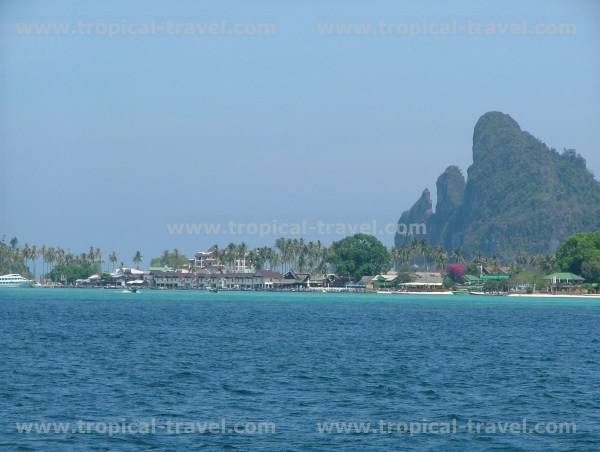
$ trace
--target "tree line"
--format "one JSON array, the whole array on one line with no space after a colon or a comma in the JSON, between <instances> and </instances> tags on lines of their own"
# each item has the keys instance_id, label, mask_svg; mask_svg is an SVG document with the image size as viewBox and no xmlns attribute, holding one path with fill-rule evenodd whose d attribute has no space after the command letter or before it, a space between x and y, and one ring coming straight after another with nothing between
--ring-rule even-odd
<instances>
[{"instance_id":1,"label":"tree line","mask_svg":"<svg viewBox=\"0 0 600 452\"><path fill-rule=\"evenodd\" d=\"M438 246L430 245L426 240L410 240L395 248L387 249L375 237L359 234L334 242L329 248L318 241L278 238L273 245L250 249L246 243L231 243L222 248L214 244L210 249L227 271L251 267L257 270L268 269L284 273L290 270L322 275L330 271L344 271L344 275L356 280L367 274L385 272L392 269L398 272L410 272L415 270L446 272L449 263L463 264L467 273L477 274L483 269L489 272L510 272L525 279L535 278L559 270L571 271L580 274L590 281L600 281L600 232L576 235L565 242L555 255L536 255L518 251L511 262L503 261L495 255L486 256L480 251L468 256L458 247L450 251ZM38 246L26 244L21 247L16 237L6 243L4 239L0 240L0 274L18 273L35 279L41 264L41 277L56 281L72 281L75 276L85 278L95 273L102 274L104 269L116 270L119 257L115 251L108 253L105 260L100 249L92 246L87 252L75 254L58 247ZM151 260L150 265L166 265L177 268L189 265L189 259L175 248L172 252L165 249L162 255ZM138 250L131 259L138 269L144 259L142 253ZM122 260L119 266L124 267Z\"/></svg>"},{"instance_id":2,"label":"tree line","mask_svg":"<svg viewBox=\"0 0 600 452\"><path fill-rule=\"evenodd\" d=\"M99 248L91 246L87 252L75 254L59 247L30 245L26 243L20 248L18 238L14 237L6 244L4 237L0 242L0 274L13 273L18 273L36 280L40 269L40 276L44 279L48 278L57 281L61 279L52 279L59 277L61 272L82 274L84 278L96 273L101 274L107 267L102 264L110 264L113 271L117 268L118 256L115 251L110 252L105 261ZM131 259L138 268L143 260L141 251L137 251ZM119 266L124 266L122 261Z\"/></svg>"}]
</instances>

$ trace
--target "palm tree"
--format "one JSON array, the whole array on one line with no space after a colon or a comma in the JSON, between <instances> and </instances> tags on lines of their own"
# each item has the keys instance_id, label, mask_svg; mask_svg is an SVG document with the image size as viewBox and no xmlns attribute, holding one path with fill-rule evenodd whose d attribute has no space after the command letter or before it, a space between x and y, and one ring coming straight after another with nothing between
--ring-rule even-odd
<instances>
[{"instance_id":1,"label":"palm tree","mask_svg":"<svg viewBox=\"0 0 600 452\"><path fill-rule=\"evenodd\" d=\"M29 261L30 252L30 248L29 244L25 243L25 244L21 250L20 249L20 253L25 263L29 270L28 260Z\"/></svg>"},{"instance_id":2,"label":"palm tree","mask_svg":"<svg viewBox=\"0 0 600 452\"><path fill-rule=\"evenodd\" d=\"M56 254L56 258L57 262L62 263L64 263L65 257L65 250L61 248L58 248Z\"/></svg>"},{"instance_id":3,"label":"palm tree","mask_svg":"<svg viewBox=\"0 0 600 452\"><path fill-rule=\"evenodd\" d=\"M494 272L498 272L499 270L500 265L500 261L497 255L494 254L491 259L490 264L492 267Z\"/></svg>"},{"instance_id":4,"label":"palm tree","mask_svg":"<svg viewBox=\"0 0 600 452\"><path fill-rule=\"evenodd\" d=\"M522 251L518 250L516 254L515 259L516 269L519 270L527 265L528 261L527 255Z\"/></svg>"},{"instance_id":5,"label":"palm tree","mask_svg":"<svg viewBox=\"0 0 600 452\"><path fill-rule=\"evenodd\" d=\"M222 259L227 271L233 271L232 267L236 259L238 252L237 246L233 243L229 243L223 251L223 255Z\"/></svg>"},{"instance_id":6,"label":"palm tree","mask_svg":"<svg viewBox=\"0 0 600 452\"><path fill-rule=\"evenodd\" d=\"M416 259L416 258L420 251L418 241L414 239L411 239L408 243L408 248L410 252L410 255L412 260L413 266L417 266Z\"/></svg>"},{"instance_id":7,"label":"palm tree","mask_svg":"<svg viewBox=\"0 0 600 452\"><path fill-rule=\"evenodd\" d=\"M276 248L279 252L279 260L281 264L281 271L283 274L284 268L285 257L286 251L286 239L284 238L280 238L276 240L275 245Z\"/></svg>"},{"instance_id":8,"label":"palm tree","mask_svg":"<svg viewBox=\"0 0 600 452\"><path fill-rule=\"evenodd\" d=\"M456 248L452 251L452 255L454 262L460 264L464 264L465 262L465 260L463 252L461 249L462 248Z\"/></svg>"},{"instance_id":9,"label":"palm tree","mask_svg":"<svg viewBox=\"0 0 600 452\"><path fill-rule=\"evenodd\" d=\"M480 250L475 251L473 261L477 266L479 266L485 264L486 260L486 259L482 251Z\"/></svg>"},{"instance_id":10,"label":"palm tree","mask_svg":"<svg viewBox=\"0 0 600 452\"><path fill-rule=\"evenodd\" d=\"M94 261L96 261L98 265L98 269L100 276L102 273L102 262L101 251L99 248L95 248L94 251Z\"/></svg>"},{"instance_id":11,"label":"palm tree","mask_svg":"<svg viewBox=\"0 0 600 452\"><path fill-rule=\"evenodd\" d=\"M39 255L38 249L37 249L36 245L34 245L30 247L30 258L32 262L33 268L33 273L34 281L36 278L36 261Z\"/></svg>"},{"instance_id":12,"label":"palm tree","mask_svg":"<svg viewBox=\"0 0 600 452\"><path fill-rule=\"evenodd\" d=\"M393 267L395 271L398 271L400 267L400 264L399 266L401 252L399 248L393 247L390 251L390 255L393 263Z\"/></svg>"},{"instance_id":13,"label":"palm tree","mask_svg":"<svg viewBox=\"0 0 600 452\"><path fill-rule=\"evenodd\" d=\"M248 253L247 258L250 265L254 267L255 270L262 270L264 267L264 259L263 261L259 252L259 249L253 249Z\"/></svg>"},{"instance_id":14,"label":"palm tree","mask_svg":"<svg viewBox=\"0 0 600 452\"><path fill-rule=\"evenodd\" d=\"M44 245L43 245L40 250L40 255L42 259L42 274L40 279L42 279L44 276L46 272L45 273L45 269L47 261L48 254L47 253L47 247Z\"/></svg>"},{"instance_id":15,"label":"palm tree","mask_svg":"<svg viewBox=\"0 0 600 452\"><path fill-rule=\"evenodd\" d=\"M536 255L533 255L529 256L529 265L534 268L538 266L539 265L541 260L540 258L541 257Z\"/></svg>"},{"instance_id":16,"label":"palm tree","mask_svg":"<svg viewBox=\"0 0 600 452\"><path fill-rule=\"evenodd\" d=\"M136 268L139 269L139 264L143 261L143 257L140 251L138 249L135 254L133 258L133 261L135 265L136 263Z\"/></svg>"},{"instance_id":17,"label":"palm tree","mask_svg":"<svg viewBox=\"0 0 600 452\"><path fill-rule=\"evenodd\" d=\"M221 255L220 252L219 246L216 244L214 244L214 245L210 247L208 251L214 253L214 256L217 260L216 264L219 265L219 259Z\"/></svg>"},{"instance_id":18,"label":"palm tree","mask_svg":"<svg viewBox=\"0 0 600 452\"><path fill-rule=\"evenodd\" d=\"M274 256L275 254L272 248L268 247L265 246L258 249L258 253L260 257L260 259L264 262L263 266L267 267L267 261L268 263L268 267L271 271L275 265L274 262Z\"/></svg>"},{"instance_id":19,"label":"palm tree","mask_svg":"<svg viewBox=\"0 0 600 452\"><path fill-rule=\"evenodd\" d=\"M242 272L246 270L246 261L247 245L243 242L237 246L236 253L236 257L242 265L238 266L242 268Z\"/></svg>"},{"instance_id":20,"label":"palm tree","mask_svg":"<svg viewBox=\"0 0 600 452\"><path fill-rule=\"evenodd\" d=\"M299 244L297 264L298 269L301 273L305 271L308 264L308 246L304 243L303 239L299 239Z\"/></svg>"},{"instance_id":21,"label":"palm tree","mask_svg":"<svg viewBox=\"0 0 600 452\"><path fill-rule=\"evenodd\" d=\"M93 262L95 255L95 250L93 246L90 246L87 255L82 255L82 258Z\"/></svg>"},{"instance_id":22,"label":"palm tree","mask_svg":"<svg viewBox=\"0 0 600 452\"><path fill-rule=\"evenodd\" d=\"M277 269L279 266L282 270L281 257L279 253L273 251L273 252L270 258L271 268L271 270L276 269Z\"/></svg>"},{"instance_id":23,"label":"palm tree","mask_svg":"<svg viewBox=\"0 0 600 452\"><path fill-rule=\"evenodd\" d=\"M48 268L48 272L49 272L54 268L54 264L57 258L57 251L54 247L50 247L48 250L47 260L51 267L52 268Z\"/></svg>"},{"instance_id":24,"label":"palm tree","mask_svg":"<svg viewBox=\"0 0 600 452\"><path fill-rule=\"evenodd\" d=\"M111 251L113 252L109 255L109 260L111 263L113 267L113 273L115 270L116 263L118 260L118 258L115 251Z\"/></svg>"},{"instance_id":25,"label":"palm tree","mask_svg":"<svg viewBox=\"0 0 600 452\"><path fill-rule=\"evenodd\" d=\"M417 249L423 261L423 265L425 266L426 270L428 270L427 254L428 244L426 240L422 239L417 242Z\"/></svg>"},{"instance_id":26,"label":"palm tree","mask_svg":"<svg viewBox=\"0 0 600 452\"><path fill-rule=\"evenodd\" d=\"M546 273L550 273L556 270L557 265L557 261L555 256L547 255L549 256L543 256L540 260L540 266L542 270Z\"/></svg>"},{"instance_id":27,"label":"palm tree","mask_svg":"<svg viewBox=\"0 0 600 452\"><path fill-rule=\"evenodd\" d=\"M444 248L440 247L437 248L436 259L436 263L438 267L438 271L443 271L447 266L449 258L448 253Z\"/></svg>"}]
</instances>

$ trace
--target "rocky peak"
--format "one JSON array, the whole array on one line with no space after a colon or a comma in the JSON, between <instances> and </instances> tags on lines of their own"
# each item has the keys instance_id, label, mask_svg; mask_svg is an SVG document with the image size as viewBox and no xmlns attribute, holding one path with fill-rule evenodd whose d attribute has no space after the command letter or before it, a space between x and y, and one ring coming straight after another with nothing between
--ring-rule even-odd
<instances>
[{"instance_id":1,"label":"rocky peak","mask_svg":"<svg viewBox=\"0 0 600 452\"><path fill-rule=\"evenodd\" d=\"M437 193L436 215L447 216L457 209L461 207L463 203L466 181L460 169L456 166L449 166L439 178L436 183Z\"/></svg>"}]
</instances>

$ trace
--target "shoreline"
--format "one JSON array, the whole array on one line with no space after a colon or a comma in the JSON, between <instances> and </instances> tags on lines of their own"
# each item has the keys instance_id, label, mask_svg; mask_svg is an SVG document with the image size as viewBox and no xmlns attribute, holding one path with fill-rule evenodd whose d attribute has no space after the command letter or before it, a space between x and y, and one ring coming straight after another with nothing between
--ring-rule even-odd
<instances>
[{"instance_id":1,"label":"shoreline","mask_svg":"<svg viewBox=\"0 0 600 452\"><path fill-rule=\"evenodd\" d=\"M494 299L507 297L514 298L565 299L596 300L600 300L600 294L557 294L537 293L527 294L523 293L497 294L458 294L451 291L425 291L421 292L417 291L385 291L363 290L340 288L310 288L299 290L266 290L254 289L250 290L228 289L219 289L218 292L235 293L248 293L287 294L291 293L310 294L341 294L384 295L410 296L425 297L435 297L440 296L445 298L449 296L463 297L490 298ZM112 290L121 293L132 293L124 287L85 287L63 286L61 287L53 286L35 287L6 287L2 289L12 290L33 289L70 289L93 290ZM160 289L147 287L143 287L138 290L161 293L162 292L182 292L214 293L216 292L210 290L193 288L185 289Z\"/></svg>"},{"instance_id":2,"label":"shoreline","mask_svg":"<svg viewBox=\"0 0 600 452\"><path fill-rule=\"evenodd\" d=\"M507 294L508 297L533 298L570 298L591 299L600 299L600 294L552 294L534 293L532 294Z\"/></svg>"}]
</instances>

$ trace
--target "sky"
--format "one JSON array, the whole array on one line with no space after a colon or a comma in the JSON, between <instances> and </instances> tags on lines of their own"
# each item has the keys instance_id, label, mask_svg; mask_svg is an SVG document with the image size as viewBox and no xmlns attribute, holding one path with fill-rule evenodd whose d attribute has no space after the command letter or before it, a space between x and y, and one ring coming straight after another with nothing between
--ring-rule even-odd
<instances>
[{"instance_id":1,"label":"sky","mask_svg":"<svg viewBox=\"0 0 600 452\"><path fill-rule=\"evenodd\" d=\"M244 241L251 246L270 245L289 224L290 235L329 242L366 225L389 247L394 239L388 229L427 187L435 191L435 180L448 165L455 164L465 171L470 164L473 126L481 114L495 109L509 114L525 129L555 149L574 148L587 159L589 170L600 175L600 4L592 1L497 2L305 1L129 1L57 1L5 0L0 5L0 236L80 252L94 245L107 253L114 250L125 263L140 249L146 260L174 247L188 255L213 245ZM178 234L172 225L199 224L201 228ZM222 225L207 232L205 225Z\"/></svg>"}]
</instances>

